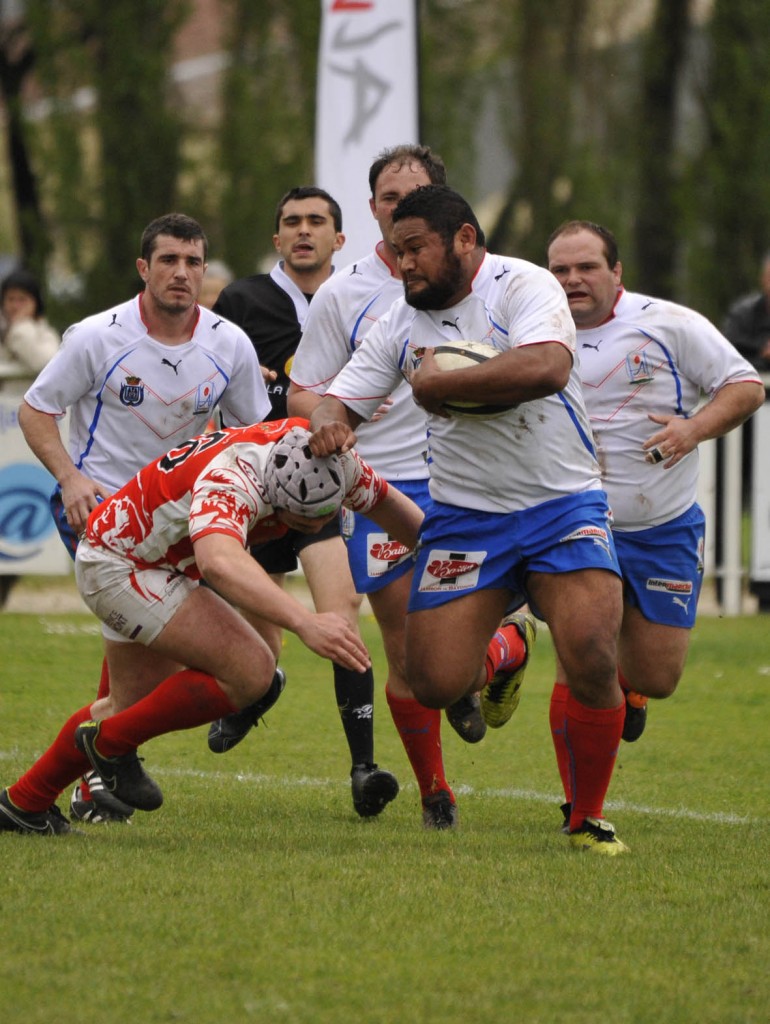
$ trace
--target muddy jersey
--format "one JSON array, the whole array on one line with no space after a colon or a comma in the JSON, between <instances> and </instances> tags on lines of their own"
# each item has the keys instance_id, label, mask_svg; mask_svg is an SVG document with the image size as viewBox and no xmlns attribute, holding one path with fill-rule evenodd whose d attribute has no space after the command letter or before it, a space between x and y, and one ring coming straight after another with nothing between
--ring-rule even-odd
<instances>
[{"instance_id":1,"label":"muddy jersey","mask_svg":"<svg viewBox=\"0 0 770 1024\"><path fill-rule=\"evenodd\" d=\"M578 375L574 366L564 391L518 405L504 414L489 418L428 416L430 492L433 499L453 505L492 512L513 512L561 497L602 487ZM452 308L433 311L416 310L400 298L374 327L328 391L366 419L403 378L408 380L426 348L457 339L486 343L499 351L554 341L574 352L575 330L563 290L547 271L523 260L487 254L473 281L471 293Z\"/></svg>"},{"instance_id":2,"label":"muddy jersey","mask_svg":"<svg viewBox=\"0 0 770 1024\"><path fill-rule=\"evenodd\" d=\"M292 365L291 379L299 387L320 395L326 393L336 375L348 362L376 322L404 292L400 279L393 276L388 265L376 252L340 270L316 292L306 320L301 341ZM426 414L414 403L409 385L400 378L392 396L393 404L381 419L372 423L362 423L356 430L358 450L377 471L393 482L428 478Z\"/></svg>"},{"instance_id":3,"label":"muddy jersey","mask_svg":"<svg viewBox=\"0 0 770 1024\"><path fill-rule=\"evenodd\" d=\"M225 413L228 423L239 426L257 422L269 413L270 405L257 358L249 339L239 328L201 306L192 339L181 345L168 346L151 338L143 321L139 297L75 324L65 333L62 346L24 396L30 407L58 417L70 409L69 453L75 465L86 475L114 491L166 448L205 430L216 405Z\"/></svg>"},{"instance_id":4,"label":"muddy jersey","mask_svg":"<svg viewBox=\"0 0 770 1024\"><path fill-rule=\"evenodd\" d=\"M646 462L642 444L661 428L648 418L648 414L690 416L703 396L712 397L726 384L759 380L757 372L703 315L672 302L621 291L611 319L601 326L576 332L581 376L604 483L613 516L613 529L632 531L646 529L674 519L692 506L696 499L698 468L697 448L669 469Z\"/></svg>"},{"instance_id":5,"label":"muddy jersey","mask_svg":"<svg viewBox=\"0 0 770 1024\"><path fill-rule=\"evenodd\" d=\"M201 578L194 559L193 541L211 533L230 535L246 546L285 535L287 527L279 521L267 497L263 482L266 463L274 444L294 426L307 426L306 420L296 418L216 431L189 439L145 467L122 488L91 512L85 533L92 546L104 548L144 568L167 568L196 579ZM369 512L386 496L388 485L356 453L350 452L340 458L345 480L344 505L354 511Z\"/></svg>"}]
</instances>

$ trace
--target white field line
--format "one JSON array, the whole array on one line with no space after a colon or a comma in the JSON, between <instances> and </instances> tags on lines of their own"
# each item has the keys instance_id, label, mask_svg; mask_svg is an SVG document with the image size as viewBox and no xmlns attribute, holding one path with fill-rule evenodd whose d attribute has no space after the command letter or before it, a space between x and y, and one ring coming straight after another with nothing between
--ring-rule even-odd
<instances>
[{"instance_id":1,"label":"white field line","mask_svg":"<svg viewBox=\"0 0 770 1024\"><path fill-rule=\"evenodd\" d=\"M252 784L278 789L307 788L332 788L342 785L349 786L349 782L303 776L291 778L252 773L232 773L189 769L164 769L153 768L152 774L159 776L196 778L220 782ZM622 801L607 800L604 808L609 811L624 811L638 814L735 826L761 824L765 819L725 812L708 812L684 807L674 808L659 808ZM564 799L557 794L517 788L481 788L460 784L452 787L457 796L473 796L539 803L558 806ZM416 784L410 783L402 787L402 792L416 791Z\"/></svg>"},{"instance_id":2,"label":"white field line","mask_svg":"<svg viewBox=\"0 0 770 1024\"><path fill-rule=\"evenodd\" d=\"M293 777L274 776L258 773L230 773L223 771L207 771L195 769L166 769L153 766L152 775L162 777L192 778L228 784L239 783L276 789L325 788L348 787L350 782L305 776ZM608 800L605 804L606 811L621 811L637 814L734 826L748 826L766 823L766 819L728 812L710 812L681 806L676 808L663 808L637 804L621 800ZM557 807L564 799L558 794L518 788L479 788L463 784L453 786L456 796L470 796L545 804ZM0 762L19 759L21 752L17 750L0 750ZM402 792L417 791L414 782L401 786Z\"/></svg>"}]
</instances>

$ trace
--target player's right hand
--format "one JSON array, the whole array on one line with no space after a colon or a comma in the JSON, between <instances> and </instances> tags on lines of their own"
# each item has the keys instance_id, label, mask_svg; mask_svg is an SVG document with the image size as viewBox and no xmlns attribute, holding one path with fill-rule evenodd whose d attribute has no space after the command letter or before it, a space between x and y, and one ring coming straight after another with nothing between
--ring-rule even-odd
<instances>
[{"instance_id":1,"label":"player's right hand","mask_svg":"<svg viewBox=\"0 0 770 1024\"><path fill-rule=\"evenodd\" d=\"M353 448L356 440L356 435L349 425L339 421L335 421L324 424L311 434L309 442L312 453L317 457L323 457L335 454L343 454Z\"/></svg>"},{"instance_id":2,"label":"player's right hand","mask_svg":"<svg viewBox=\"0 0 770 1024\"><path fill-rule=\"evenodd\" d=\"M68 524L78 535L85 529L89 514L97 504L110 496L111 490L79 473L62 484L62 500Z\"/></svg>"},{"instance_id":3,"label":"player's right hand","mask_svg":"<svg viewBox=\"0 0 770 1024\"><path fill-rule=\"evenodd\" d=\"M310 614L296 632L303 643L316 653L353 671L361 673L371 667L371 660L363 642L345 618L333 611Z\"/></svg>"}]
</instances>

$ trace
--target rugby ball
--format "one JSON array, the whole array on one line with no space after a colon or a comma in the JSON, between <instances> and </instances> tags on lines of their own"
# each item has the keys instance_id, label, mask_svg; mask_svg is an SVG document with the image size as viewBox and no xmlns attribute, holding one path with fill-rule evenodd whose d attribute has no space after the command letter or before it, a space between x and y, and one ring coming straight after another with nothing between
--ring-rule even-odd
<instances>
[{"instance_id":1,"label":"rugby ball","mask_svg":"<svg viewBox=\"0 0 770 1024\"><path fill-rule=\"evenodd\" d=\"M465 369L499 355L498 350L489 345L478 342L457 340L443 343L433 348L436 364L442 371ZM453 400L443 404L442 408L456 416L489 417L503 414L516 406L457 400Z\"/></svg>"}]
</instances>

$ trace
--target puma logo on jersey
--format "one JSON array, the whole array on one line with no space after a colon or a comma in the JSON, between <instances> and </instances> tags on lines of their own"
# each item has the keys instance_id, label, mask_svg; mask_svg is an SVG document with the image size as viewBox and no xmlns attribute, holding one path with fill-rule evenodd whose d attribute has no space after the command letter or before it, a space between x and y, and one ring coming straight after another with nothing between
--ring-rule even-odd
<instances>
[{"instance_id":1,"label":"puma logo on jersey","mask_svg":"<svg viewBox=\"0 0 770 1024\"><path fill-rule=\"evenodd\" d=\"M164 357L161 362L161 365L166 365L170 367L174 370L175 375L178 376L178 367L181 363L181 359L174 364Z\"/></svg>"},{"instance_id":2,"label":"puma logo on jersey","mask_svg":"<svg viewBox=\"0 0 770 1024\"><path fill-rule=\"evenodd\" d=\"M581 348L589 348L598 351L599 347L602 343L604 339L602 337L595 345L587 342L581 342Z\"/></svg>"},{"instance_id":3,"label":"puma logo on jersey","mask_svg":"<svg viewBox=\"0 0 770 1024\"><path fill-rule=\"evenodd\" d=\"M122 324L117 321L117 314L113 312L112 316L112 320L110 324L108 326L110 327L115 326L122 327Z\"/></svg>"},{"instance_id":4,"label":"puma logo on jersey","mask_svg":"<svg viewBox=\"0 0 770 1024\"><path fill-rule=\"evenodd\" d=\"M212 330L216 330L224 321L220 318L212 325Z\"/></svg>"},{"instance_id":5,"label":"puma logo on jersey","mask_svg":"<svg viewBox=\"0 0 770 1024\"><path fill-rule=\"evenodd\" d=\"M687 612L689 611L689 607L690 597L686 601L679 597L675 596L672 599L673 603L680 606Z\"/></svg>"},{"instance_id":6,"label":"puma logo on jersey","mask_svg":"<svg viewBox=\"0 0 770 1024\"><path fill-rule=\"evenodd\" d=\"M458 323L459 317L454 320L456 321L443 320L441 325L453 328L460 334L462 333L459 327Z\"/></svg>"},{"instance_id":7,"label":"puma logo on jersey","mask_svg":"<svg viewBox=\"0 0 770 1024\"><path fill-rule=\"evenodd\" d=\"M510 268L504 267L500 273L494 277L495 281L500 281L504 275L510 272Z\"/></svg>"}]
</instances>

